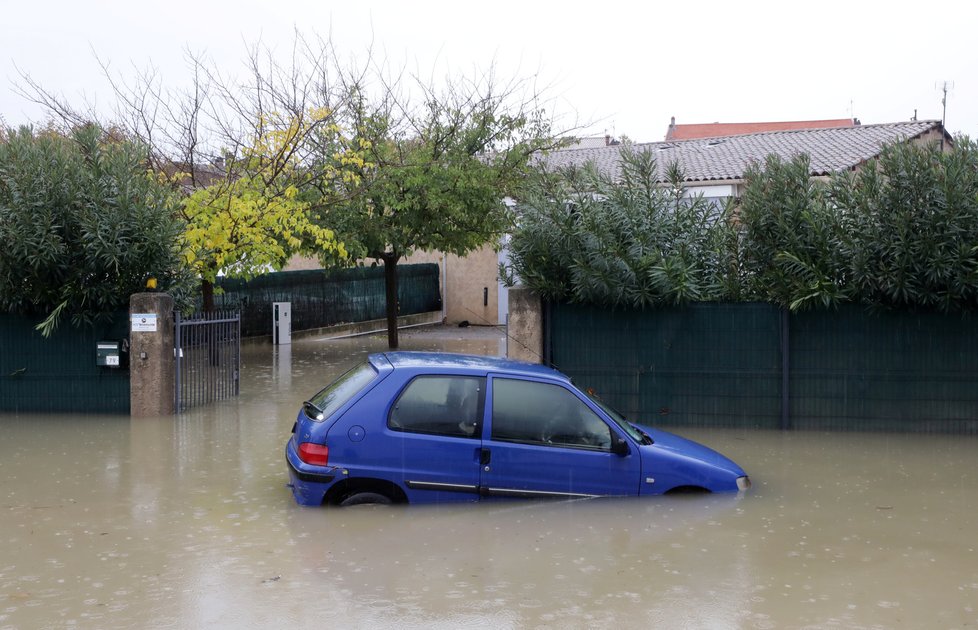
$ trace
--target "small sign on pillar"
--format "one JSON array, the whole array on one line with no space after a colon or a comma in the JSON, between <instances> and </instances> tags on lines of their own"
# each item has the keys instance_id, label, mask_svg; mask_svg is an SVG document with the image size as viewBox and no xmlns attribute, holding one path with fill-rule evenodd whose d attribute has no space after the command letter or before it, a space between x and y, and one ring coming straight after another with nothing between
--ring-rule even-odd
<instances>
[{"instance_id":1,"label":"small sign on pillar","mask_svg":"<svg viewBox=\"0 0 978 630\"><path fill-rule=\"evenodd\" d=\"M131 332L157 332L157 313L133 313L130 315L131 323Z\"/></svg>"}]
</instances>

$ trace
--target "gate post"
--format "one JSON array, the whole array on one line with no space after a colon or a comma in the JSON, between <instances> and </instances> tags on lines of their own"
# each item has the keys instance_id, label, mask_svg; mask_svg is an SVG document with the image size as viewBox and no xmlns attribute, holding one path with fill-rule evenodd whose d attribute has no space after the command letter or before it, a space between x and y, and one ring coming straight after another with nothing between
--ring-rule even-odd
<instances>
[{"instance_id":1,"label":"gate post","mask_svg":"<svg viewBox=\"0 0 978 630\"><path fill-rule=\"evenodd\" d=\"M540 297L525 287L514 287L509 290L509 315L507 321L507 357L535 363L544 363L545 346L544 341L544 318L543 307Z\"/></svg>"},{"instance_id":2,"label":"gate post","mask_svg":"<svg viewBox=\"0 0 978 630\"><path fill-rule=\"evenodd\" d=\"M169 415L174 414L174 348L173 297L162 293L141 293L130 296L130 349L131 417L141 417Z\"/></svg>"}]
</instances>

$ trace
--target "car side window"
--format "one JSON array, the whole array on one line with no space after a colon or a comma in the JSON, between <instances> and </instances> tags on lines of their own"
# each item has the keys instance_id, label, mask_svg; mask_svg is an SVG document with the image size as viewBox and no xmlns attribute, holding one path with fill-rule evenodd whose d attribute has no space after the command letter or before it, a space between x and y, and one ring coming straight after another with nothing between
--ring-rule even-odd
<instances>
[{"instance_id":1,"label":"car side window","mask_svg":"<svg viewBox=\"0 0 978 630\"><path fill-rule=\"evenodd\" d=\"M609 426L582 401L570 391L558 385L513 379L497 378L493 380L491 439L554 446L585 448L595 450L611 450L611 431Z\"/></svg>"},{"instance_id":2,"label":"car side window","mask_svg":"<svg viewBox=\"0 0 978 630\"><path fill-rule=\"evenodd\" d=\"M412 380L402 392L392 407L388 419L388 427L394 430L459 437L478 438L480 397L485 388L483 378L454 376L419 376Z\"/></svg>"}]
</instances>

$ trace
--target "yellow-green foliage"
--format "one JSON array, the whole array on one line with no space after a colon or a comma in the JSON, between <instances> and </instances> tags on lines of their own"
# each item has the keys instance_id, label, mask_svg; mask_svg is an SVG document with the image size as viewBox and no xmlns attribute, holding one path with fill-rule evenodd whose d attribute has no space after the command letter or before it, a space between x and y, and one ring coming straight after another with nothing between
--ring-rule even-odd
<instances>
[{"instance_id":1,"label":"yellow-green foliage","mask_svg":"<svg viewBox=\"0 0 978 630\"><path fill-rule=\"evenodd\" d=\"M310 204L297 199L297 186L289 185L279 190L268 186L258 177L241 177L232 182L223 182L196 191L183 201L183 213L187 221L187 228L183 236L185 245L184 259L205 279L213 282L219 270L233 276L249 278L271 268L280 269L292 254L302 250L303 244L314 242L318 250L332 251L341 258L346 256L345 247L336 240L333 231L311 223L308 212Z\"/></svg>"},{"instance_id":2,"label":"yellow-green foliage","mask_svg":"<svg viewBox=\"0 0 978 630\"><path fill-rule=\"evenodd\" d=\"M341 129L332 122L330 110L313 109L304 116L285 119L273 114L259 120L252 142L227 164L227 174L222 179L194 191L182 200L182 213L188 225L182 239L184 260L198 272L204 281L213 283L219 273L248 279L271 269L280 269L294 253L314 253L322 258L347 259L347 251L332 230L314 222L310 196L301 194L303 188L318 183L340 180L352 184L350 164L360 170L366 165L358 152L345 146L341 138ZM345 148L332 164L311 166L303 159L311 152L310 145L325 141ZM330 186L317 186L320 191Z\"/></svg>"}]
</instances>

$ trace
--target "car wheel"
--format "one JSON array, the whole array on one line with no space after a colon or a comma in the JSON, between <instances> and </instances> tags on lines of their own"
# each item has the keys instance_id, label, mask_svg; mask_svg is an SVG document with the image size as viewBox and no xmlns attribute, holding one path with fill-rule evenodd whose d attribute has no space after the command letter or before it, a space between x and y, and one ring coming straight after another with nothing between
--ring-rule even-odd
<instances>
[{"instance_id":1,"label":"car wheel","mask_svg":"<svg viewBox=\"0 0 978 630\"><path fill-rule=\"evenodd\" d=\"M372 504L377 505L389 505L393 502L388 496L373 492L357 492L345 498L339 505L343 507Z\"/></svg>"}]
</instances>

